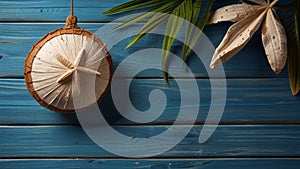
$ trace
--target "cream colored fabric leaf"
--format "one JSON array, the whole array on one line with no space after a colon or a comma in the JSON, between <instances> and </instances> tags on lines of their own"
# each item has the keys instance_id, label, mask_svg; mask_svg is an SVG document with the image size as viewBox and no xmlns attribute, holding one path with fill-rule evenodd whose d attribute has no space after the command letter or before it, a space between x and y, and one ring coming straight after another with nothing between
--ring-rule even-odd
<instances>
[{"instance_id":1,"label":"cream colored fabric leaf","mask_svg":"<svg viewBox=\"0 0 300 169\"><path fill-rule=\"evenodd\" d=\"M278 18L272 9L269 9L267 15L265 23L262 30L262 40L266 55L268 59L268 61L273 71L278 74L284 67L286 63L287 55L287 39L285 31L283 27Z\"/></svg>"},{"instance_id":2,"label":"cream colored fabric leaf","mask_svg":"<svg viewBox=\"0 0 300 169\"><path fill-rule=\"evenodd\" d=\"M252 15L247 17L232 25L228 30L223 40L217 48L212 58L211 62L210 67L213 68L217 67L231 58L241 50L248 42L260 26L266 14L266 7L259 9L257 12Z\"/></svg>"},{"instance_id":3,"label":"cream colored fabric leaf","mask_svg":"<svg viewBox=\"0 0 300 169\"><path fill-rule=\"evenodd\" d=\"M260 8L261 10L261 6L257 5L252 5L244 3L240 4L236 4L227 6L220 8L215 11L211 13L209 18L207 24L214 24L225 21L237 22L238 21L245 18L246 17L253 14L259 10Z\"/></svg>"}]
</instances>

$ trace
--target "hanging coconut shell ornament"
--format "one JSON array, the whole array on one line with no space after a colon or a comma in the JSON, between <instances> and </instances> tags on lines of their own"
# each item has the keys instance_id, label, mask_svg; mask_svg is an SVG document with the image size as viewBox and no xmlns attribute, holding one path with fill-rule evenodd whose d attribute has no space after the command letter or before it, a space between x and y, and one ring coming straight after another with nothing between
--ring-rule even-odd
<instances>
[{"instance_id":1,"label":"hanging coconut shell ornament","mask_svg":"<svg viewBox=\"0 0 300 169\"><path fill-rule=\"evenodd\" d=\"M109 88L111 79L113 72L113 66L111 57L106 48L106 44L101 41L97 36L88 31L77 26L77 20L76 16L73 16L72 1L71 2L71 15L67 17L65 27L54 31L48 34L35 44L25 60L24 75L26 84L28 89L31 94L37 101L41 105L56 112L66 113L73 112L76 110L85 109L93 105L99 101ZM74 106L74 97L78 97L79 101Z\"/></svg>"}]
</instances>

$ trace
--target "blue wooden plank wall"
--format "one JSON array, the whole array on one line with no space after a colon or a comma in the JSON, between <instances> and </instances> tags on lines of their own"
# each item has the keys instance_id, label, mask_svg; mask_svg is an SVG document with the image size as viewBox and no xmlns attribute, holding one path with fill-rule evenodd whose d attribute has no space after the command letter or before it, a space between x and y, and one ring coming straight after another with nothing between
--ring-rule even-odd
<instances>
[{"instance_id":1,"label":"blue wooden plank wall","mask_svg":"<svg viewBox=\"0 0 300 169\"><path fill-rule=\"evenodd\" d=\"M270 169L298 169L300 165L300 98L292 96L289 87L286 67L280 75L273 74L268 65L258 32L244 50L224 65L227 81L227 98L224 113L219 126L210 139L202 145L198 141L198 137L209 110L210 104L210 79L200 62L193 55L188 63L196 76L201 96L201 106L194 126L186 137L176 146L170 150L158 156L138 159L124 158L112 154L97 146L84 132L74 114L60 114L52 112L38 105L28 92L23 79L23 70L24 60L33 45L48 32L64 26L64 22L69 12L69 0L34 0L30 1L16 0L0 0L0 168L106 168L141 168L162 169L166 168L241 169L259 168ZM166 109L160 117L154 121L143 125L134 123L121 116L114 106L110 93L101 101L100 105L108 122L118 130L128 135L148 138L154 134L162 132L172 125L178 114L180 103L179 89L174 80L170 80L170 85L166 85L162 79L160 71L148 71L140 73L132 82L130 96L133 105L143 110L150 106L147 100L150 91L157 89L163 90L166 94L168 101ZM104 16L102 12L127 0L121 0L107 1L75 0L74 12L79 21L79 26L92 32L96 31L101 27L123 15ZM145 47L159 47L163 39L149 36L129 49L125 50L126 40L119 43L110 51L116 68L126 56ZM226 23L207 27L204 32L215 46L220 42L230 24ZM216 1L214 8L233 2L227 1ZM200 106L191 104L190 109L197 108ZM190 79L183 78L178 81L189 81ZM174 48L179 48L180 44L176 43ZM161 144L162 148L168 145Z\"/></svg>"}]
</instances>

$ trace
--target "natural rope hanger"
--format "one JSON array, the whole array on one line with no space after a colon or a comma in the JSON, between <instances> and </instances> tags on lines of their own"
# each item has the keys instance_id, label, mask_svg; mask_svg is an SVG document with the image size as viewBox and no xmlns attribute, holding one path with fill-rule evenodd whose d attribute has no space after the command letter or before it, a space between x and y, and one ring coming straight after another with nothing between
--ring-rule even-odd
<instances>
[{"instance_id":1,"label":"natural rope hanger","mask_svg":"<svg viewBox=\"0 0 300 169\"><path fill-rule=\"evenodd\" d=\"M70 0L70 14L72 17L73 13L73 0Z\"/></svg>"},{"instance_id":2,"label":"natural rope hanger","mask_svg":"<svg viewBox=\"0 0 300 169\"><path fill-rule=\"evenodd\" d=\"M88 31L77 26L77 17L73 15L73 0L70 0L70 14L67 18L65 27L61 28L49 33L35 44L25 60L24 75L27 87L32 96L43 106L51 110L64 113L73 112L87 108L98 102L103 96L109 88L113 70L113 66L110 54L109 53L106 48L106 44L101 41L97 36ZM79 101L75 102L74 103L74 98ZM96 99L92 97L94 95Z\"/></svg>"}]
</instances>

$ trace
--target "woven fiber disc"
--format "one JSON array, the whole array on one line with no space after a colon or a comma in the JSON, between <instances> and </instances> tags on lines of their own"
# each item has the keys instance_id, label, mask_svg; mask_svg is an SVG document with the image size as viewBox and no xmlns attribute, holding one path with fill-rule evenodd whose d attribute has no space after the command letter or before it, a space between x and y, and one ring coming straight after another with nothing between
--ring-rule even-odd
<instances>
[{"instance_id":1,"label":"woven fiber disc","mask_svg":"<svg viewBox=\"0 0 300 169\"><path fill-rule=\"evenodd\" d=\"M27 87L32 96L43 106L54 111L64 113L73 112L78 109L85 109L99 101L109 88L113 70L113 65L111 57L106 48L106 44L101 41L97 36L77 26L77 20L75 16L69 16L65 27L49 33L33 46L26 59L25 62L24 74ZM74 106L74 96L79 101Z\"/></svg>"}]
</instances>

